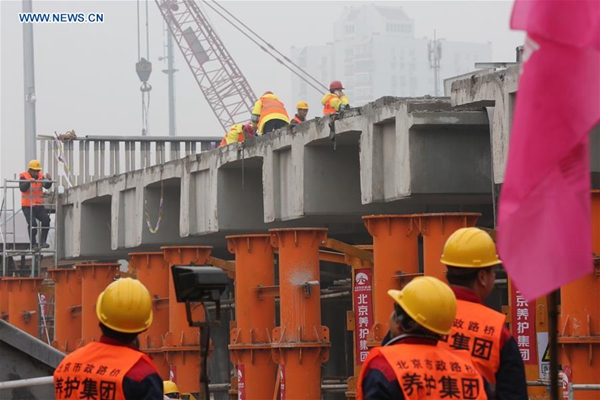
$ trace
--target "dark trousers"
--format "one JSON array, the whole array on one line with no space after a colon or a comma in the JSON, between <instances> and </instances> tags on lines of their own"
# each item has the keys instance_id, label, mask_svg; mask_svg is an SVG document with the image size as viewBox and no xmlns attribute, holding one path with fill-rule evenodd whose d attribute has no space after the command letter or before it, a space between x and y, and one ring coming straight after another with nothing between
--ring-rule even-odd
<instances>
[{"instance_id":1,"label":"dark trousers","mask_svg":"<svg viewBox=\"0 0 600 400\"><path fill-rule=\"evenodd\" d=\"M35 246L37 241L37 228L38 224L37 221L41 222L42 229L41 236L41 244L46 243L49 231L50 222L50 218L44 206L39 206L27 207L21 207L28 224L28 230L30 235L30 239L32 246Z\"/></svg>"},{"instance_id":2,"label":"dark trousers","mask_svg":"<svg viewBox=\"0 0 600 400\"><path fill-rule=\"evenodd\" d=\"M263 134L269 133L275 130L279 129L288 125L287 121L277 119L273 119L265 123L263 127Z\"/></svg>"}]
</instances>

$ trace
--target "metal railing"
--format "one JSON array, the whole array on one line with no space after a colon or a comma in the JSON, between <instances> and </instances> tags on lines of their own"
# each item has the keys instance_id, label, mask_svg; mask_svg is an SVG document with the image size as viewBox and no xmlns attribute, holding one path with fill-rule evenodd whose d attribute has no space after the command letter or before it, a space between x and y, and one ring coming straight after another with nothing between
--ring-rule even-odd
<instances>
[{"instance_id":1,"label":"metal railing","mask_svg":"<svg viewBox=\"0 0 600 400\"><path fill-rule=\"evenodd\" d=\"M62 141L52 136L38 136L38 153L45 172L49 172L59 180L59 185L67 188L107 177L148 167L179 159L218 147L222 137L120 136L88 136Z\"/></svg>"}]
</instances>

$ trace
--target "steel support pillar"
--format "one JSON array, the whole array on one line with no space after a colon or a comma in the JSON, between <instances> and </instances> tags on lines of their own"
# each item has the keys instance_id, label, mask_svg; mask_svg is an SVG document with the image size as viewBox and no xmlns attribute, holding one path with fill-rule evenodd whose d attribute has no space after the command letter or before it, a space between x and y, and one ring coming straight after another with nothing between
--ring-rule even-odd
<instances>
[{"instance_id":1,"label":"steel support pillar","mask_svg":"<svg viewBox=\"0 0 600 400\"><path fill-rule=\"evenodd\" d=\"M600 283L599 272L597 268L595 273L590 274L561 288L561 316L559 324L560 363L563 367L570 366L573 372L573 384L600 384ZM592 195L592 228L593 250L595 254L600 255L600 190L593 190ZM583 391L575 391L575 400L590 400L598 398L598 393L594 391Z\"/></svg>"},{"instance_id":2,"label":"steel support pillar","mask_svg":"<svg viewBox=\"0 0 600 400\"><path fill-rule=\"evenodd\" d=\"M80 270L75 268L61 268L59 269L52 269L48 271L51 278L55 283L54 294L55 298L54 321L54 331L55 339L51 345L58 350L67 354L75 350L81 341L82 335L82 280Z\"/></svg>"},{"instance_id":3,"label":"steel support pillar","mask_svg":"<svg viewBox=\"0 0 600 400\"><path fill-rule=\"evenodd\" d=\"M328 360L330 343L328 328L321 325L319 247L324 244L327 236L327 229L323 228L270 229L271 244L279 250L279 262L280 326L273 329L273 358L279 365L280 399L321 399L321 364Z\"/></svg>"},{"instance_id":4,"label":"steel support pillar","mask_svg":"<svg viewBox=\"0 0 600 400\"><path fill-rule=\"evenodd\" d=\"M102 293L109 284L113 282L120 271L120 263L98 263L96 264L76 264L76 267L80 272L82 280L81 311L81 316L82 326L81 330L82 338L80 347L92 341L99 341L101 334L96 313L96 304L98 296Z\"/></svg>"},{"instance_id":5,"label":"steel support pillar","mask_svg":"<svg viewBox=\"0 0 600 400\"><path fill-rule=\"evenodd\" d=\"M424 275L433 276L447 283L446 276L446 267L440 261L446 241L450 235L460 228L475 226L476 223L481 214L477 213L431 213L429 214L417 214L413 215L414 220L418 227L423 239L423 255Z\"/></svg>"},{"instance_id":6,"label":"steel support pillar","mask_svg":"<svg viewBox=\"0 0 600 400\"><path fill-rule=\"evenodd\" d=\"M363 217L367 230L373 238L374 267L373 272L373 324L370 335L370 346L379 346L388 331L388 323L393 307L393 300L387 295L387 291L394 288L400 289L399 275L405 275L409 278L419 273L418 250L418 237L419 233L411 215L374 215Z\"/></svg>"},{"instance_id":7,"label":"steel support pillar","mask_svg":"<svg viewBox=\"0 0 600 400\"><path fill-rule=\"evenodd\" d=\"M228 251L235 255L236 272L235 289L235 309L236 319L232 327L230 338L231 361L237 368L238 398L245 399L267 399L272 397L275 389L277 366L271 357L271 333L275 327L275 298L271 296L261 296L258 289L262 287L273 287L275 282L273 249L270 240L270 235L256 235L227 236Z\"/></svg>"},{"instance_id":8,"label":"steel support pillar","mask_svg":"<svg viewBox=\"0 0 600 400\"><path fill-rule=\"evenodd\" d=\"M150 355L158 369L163 380L169 380L170 376L169 371L169 367L165 359L162 349L164 345L164 339L169 329L169 270L167 262L165 261L163 252L140 252L138 253L130 253L129 271L137 279L144 284L149 291L151 295L153 303L153 322L148 330L139 335L140 344L141 350Z\"/></svg>"},{"instance_id":9,"label":"steel support pillar","mask_svg":"<svg viewBox=\"0 0 600 400\"><path fill-rule=\"evenodd\" d=\"M44 279L42 278L20 277L4 277L3 280L5 282L8 293L8 321L9 323L34 337L38 338L38 328L39 312L38 295L39 289Z\"/></svg>"}]
</instances>

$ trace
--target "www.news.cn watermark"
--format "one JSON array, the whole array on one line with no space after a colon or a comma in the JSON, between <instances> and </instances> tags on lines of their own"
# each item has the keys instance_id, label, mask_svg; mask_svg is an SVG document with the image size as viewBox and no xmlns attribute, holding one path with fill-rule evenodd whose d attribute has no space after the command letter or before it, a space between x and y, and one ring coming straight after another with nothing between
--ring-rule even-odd
<instances>
[{"instance_id":1,"label":"www.news.cn watermark","mask_svg":"<svg viewBox=\"0 0 600 400\"><path fill-rule=\"evenodd\" d=\"M104 13L19 13L18 18L21 23L104 23Z\"/></svg>"}]
</instances>

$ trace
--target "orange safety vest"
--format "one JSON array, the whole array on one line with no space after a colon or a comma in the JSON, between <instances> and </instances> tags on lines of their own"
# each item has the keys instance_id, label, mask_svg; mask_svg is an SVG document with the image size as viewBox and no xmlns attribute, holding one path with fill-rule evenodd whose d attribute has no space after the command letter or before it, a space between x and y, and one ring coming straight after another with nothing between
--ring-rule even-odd
<instances>
[{"instance_id":1,"label":"orange safety vest","mask_svg":"<svg viewBox=\"0 0 600 400\"><path fill-rule=\"evenodd\" d=\"M372 359L379 355L383 356L393 369L404 396L405 400L430 400L449 399L480 400L487 399L483 380L465 351L464 356L441 347L428 344L397 344L393 345L375 348L371 350L362 368L357 389L357 400L363 400L362 387L365 372Z\"/></svg>"},{"instance_id":2,"label":"orange safety vest","mask_svg":"<svg viewBox=\"0 0 600 400\"><path fill-rule=\"evenodd\" d=\"M501 336L505 321L505 315L497 312L481 304L457 299L457 313L451 333L447 336L445 341L440 341L440 345L453 350L465 350L469 352L474 365L489 383L496 383L496 374L500 368Z\"/></svg>"},{"instance_id":3,"label":"orange safety vest","mask_svg":"<svg viewBox=\"0 0 600 400\"><path fill-rule=\"evenodd\" d=\"M306 121L300 119L297 115L295 115L291 122L292 125L297 125L302 123Z\"/></svg>"},{"instance_id":4,"label":"orange safety vest","mask_svg":"<svg viewBox=\"0 0 600 400\"><path fill-rule=\"evenodd\" d=\"M56 399L92 399L125 400L123 389L123 380L129 370L141 359L146 359L158 374L158 371L148 356L141 352L125 346L118 346L97 342L92 342L87 345L74 351L65 357L54 372L54 385Z\"/></svg>"},{"instance_id":5,"label":"orange safety vest","mask_svg":"<svg viewBox=\"0 0 600 400\"><path fill-rule=\"evenodd\" d=\"M267 98L261 98L262 107L258 123L259 130L262 130L263 125L262 121L267 118L271 114L281 114L287 117L287 112L282 102L278 100ZM285 121L289 123L289 118ZM265 123L269 120L267 119Z\"/></svg>"},{"instance_id":6,"label":"orange safety vest","mask_svg":"<svg viewBox=\"0 0 600 400\"><path fill-rule=\"evenodd\" d=\"M31 182L30 187L27 191L22 193L22 197L21 202L22 207L29 207L33 205L39 205L43 204L43 197L42 182ZM20 179L25 180L29 180L34 179L28 171L20 174ZM40 169L38 177L43 177L42 171Z\"/></svg>"},{"instance_id":7,"label":"orange safety vest","mask_svg":"<svg viewBox=\"0 0 600 400\"><path fill-rule=\"evenodd\" d=\"M331 104L331 102L334 98L339 97L334 94L330 94L327 99L324 105L323 111L323 115L327 115L336 113L337 111Z\"/></svg>"}]
</instances>

